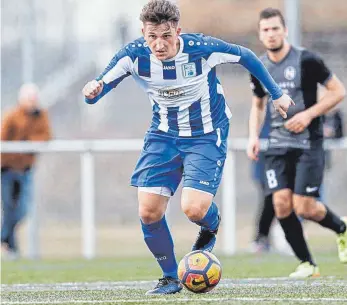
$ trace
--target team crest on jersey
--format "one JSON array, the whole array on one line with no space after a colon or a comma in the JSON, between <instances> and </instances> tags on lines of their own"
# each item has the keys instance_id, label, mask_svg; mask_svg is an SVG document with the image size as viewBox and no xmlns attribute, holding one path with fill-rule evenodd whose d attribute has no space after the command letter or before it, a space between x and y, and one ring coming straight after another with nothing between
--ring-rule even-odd
<instances>
[{"instance_id":1,"label":"team crest on jersey","mask_svg":"<svg viewBox=\"0 0 347 305\"><path fill-rule=\"evenodd\" d=\"M194 77L197 75L196 67L195 63L186 63L188 64L183 64L182 69L183 67L183 75L185 78L189 78Z\"/></svg>"},{"instance_id":2,"label":"team crest on jersey","mask_svg":"<svg viewBox=\"0 0 347 305\"><path fill-rule=\"evenodd\" d=\"M295 78L296 74L296 70L293 66L289 66L285 68L284 73L284 77L288 80L293 80Z\"/></svg>"},{"instance_id":3,"label":"team crest on jersey","mask_svg":"<svg viewBox=\"0 0 347 305\"><path fill-rule=\"evenodd\" d=\"M179 97L183 95L184 95L184 90L180 88L176 88L167 87L160 89L158 91L159 96L168 99L174 99Z\"/></svg>"}]
</instances>

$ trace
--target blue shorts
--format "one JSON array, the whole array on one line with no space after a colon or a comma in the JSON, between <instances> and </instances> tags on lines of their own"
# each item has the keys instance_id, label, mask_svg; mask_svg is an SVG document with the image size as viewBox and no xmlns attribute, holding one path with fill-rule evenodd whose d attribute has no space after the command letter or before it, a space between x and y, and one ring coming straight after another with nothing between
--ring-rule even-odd
<instances>
[{"instance_id":1,"label":"blue shorts","mask_svg":"<svg viewBox=\"0 0 347 305\"><path fill-rule=\"evenodd\" d=\"M227 140L229 129L229 122L225 126L205 135L193 137L181 137L173 136L159 130L151 129L146 134L142 151L131 179L131 185L138 187L166 187L170 189L173 196L183 176L183 187L189 187L210 193L215 196L221 180L225 160L227 152Z\"/></svg>"}]
</instances>

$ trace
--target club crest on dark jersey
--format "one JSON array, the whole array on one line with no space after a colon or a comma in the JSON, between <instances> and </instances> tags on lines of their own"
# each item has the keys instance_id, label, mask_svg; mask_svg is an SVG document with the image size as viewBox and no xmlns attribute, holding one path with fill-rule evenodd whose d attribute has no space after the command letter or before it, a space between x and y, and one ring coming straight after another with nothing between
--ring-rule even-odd
<instances>
[{"instance_id":1,"label":"club crest on dark jersey","mask_svg":"<svg viewBox=\"0 0 347 305\"><path fill-rule=\"evenodd\" d=\"M284 73L284 77L288 80L293 80L295 78L296 74L296 70L293 66L289 66L285 68Z\"/></svg>"}]
</instances>

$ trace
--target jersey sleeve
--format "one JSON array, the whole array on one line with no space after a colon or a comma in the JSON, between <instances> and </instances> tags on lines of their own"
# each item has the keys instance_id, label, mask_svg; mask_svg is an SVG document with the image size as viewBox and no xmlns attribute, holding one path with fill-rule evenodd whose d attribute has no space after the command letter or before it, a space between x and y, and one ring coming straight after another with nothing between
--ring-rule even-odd
<instances>
[{"instance_id":1,"label":"jersey sleeve","mask_svg":"<svg viewBox=\"0 0 347 305\"><path fill-rule=\"evenodd\" d=\"M125 49L120 50L112 59L108 65L105 69L95 80L102 80L104 84L102 92L98 96L93 99L84 99L89 104L94 104L105 95L114 88L125 78L130 75L132 70L133 64L132 56L130 52Z\"/></svg>"},{"instance_id":2,"label":"jersey sleeve","mask_svg":"<svg viewBox=\"0 0 347 305\"><path fill-rule=\"evenodd\" d=\"M211 37L205 37L205 42L208 46L208 51L207 62L211 68L215 67L217 65L225 63L239 63L251 73L254 77L260 81L267 90L271 96L273 100L277 99L281 97L283 93L280 87L276 83L273 79L268 71L261 61L252 51L247 48L235 44L231 44L219 39Z\"/></svg>"},{"instance_id":3,"label":"jersey sleeve","mask_svg":"<svg viewBox=\"0 0 347 305\"><path fill-rule=\"evenodd\" d=\"M306 75L311 81L315 83L319 83L323 85L325 85L328 80L332 77L332 73L328 67L326 65L321 57L314 53L310 51L306 50L304 50L302 56L302 63L303 75Z\"/></svg>"},{"instance_id":4,"label":"jersey sleeve","mask_svg":"<svg viewBox=\"0 0 347 305\"><path fill-rule=\"evenodd\" d=\"M251 74L250 75L250 86L252 90L254 95L259 98L262 98L266 96L267 94L264 90L259 80Z\"/></svg>"}]
</instances>

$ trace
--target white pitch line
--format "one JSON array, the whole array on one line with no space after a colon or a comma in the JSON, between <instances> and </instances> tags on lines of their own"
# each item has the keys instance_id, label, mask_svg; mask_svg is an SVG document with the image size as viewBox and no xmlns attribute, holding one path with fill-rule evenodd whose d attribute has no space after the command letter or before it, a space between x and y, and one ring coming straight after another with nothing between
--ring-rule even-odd
<instances>
[{"instance_id":1,"label":"white pitch line","mask_svg":"<svg viewBox=\"0 0 347 305\"><path fill-rule=\"evenodd\" d=\"M68 291L75 290L103 290L132 288L139 289L145 289L156 283L156 281L120 281L116 282L72 282L48 284L10 284L12 285L1 284L1 290L5 292L25 291L29 291L36 292L34 291L64 290ZM345 280L325 281L324 278L309 280L295 280L287 278L266 278L250 279L245 278L245 279L222 279L218 287L227 287L231 285L241 287L263 287L298 286L304 285L309 286L347 286L347 281Z\"/></svg>"},{"instance_id":2,"label":"white pitch line","mask_svg":"<svg viewBox=\"0 0 347 305\"><path fill-rule=\"evenodd\" d=\"M125 299L117 300L119 299L107 300L73 300L51 301L22 301L24 302L17 301L3 302L0 304L7 305L17 305L50 304L97 304L112 303L116 302L118 304L133 303L137 302L146 303L170 303L205 302L210 302L237 301L260 302L270 302L291 301L303 303L318 302L346 302L347 300L346 298L284 298L262 298L240 297L234 298L176 298L178 299L172 298L167 299L165 298L160 298L138 299Z\"/></svg>"}]
</instances>

